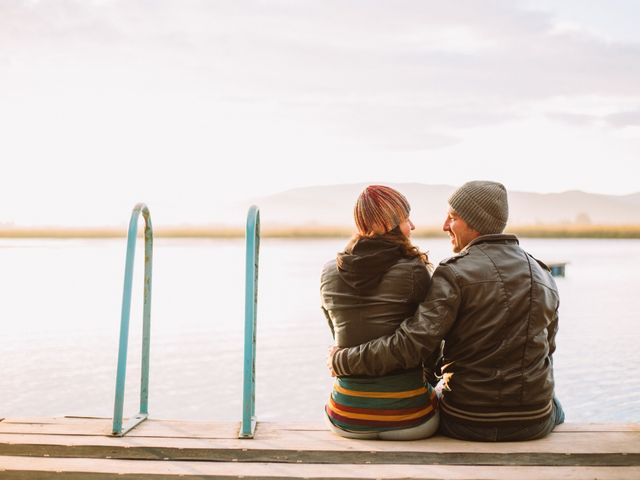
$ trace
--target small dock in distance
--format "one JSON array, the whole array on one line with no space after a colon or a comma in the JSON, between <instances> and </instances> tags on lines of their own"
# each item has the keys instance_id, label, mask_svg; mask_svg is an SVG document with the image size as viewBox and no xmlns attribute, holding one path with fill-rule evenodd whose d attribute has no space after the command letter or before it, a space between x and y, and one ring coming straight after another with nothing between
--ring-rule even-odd
<instances>
[{"instance_id":1,"label":"small dock in distance","mask_svg":"<svg viewBox=\"0 0 640 480\"><path fill-rule=\"evenodd\" d=\"M566 266L568 262L551 262L547 264L550 270L551 275L555 277L563 277L565 276L565 272Z\"/></svg>"},{"instance_id":2,"label":"small dock in distance","mask_svg":"<svg viewBox=\"0 0 640 480\"><path fill-rule=\"evenodd\" d=\"M640 478L640 424L563 424L547 438L528 442L498 443L465 442L439 436L424 440L401 442L344 439L333 434L320 424L294 424L258 423L254 439L238 439L240 422L189 422L148 419L122 438L111 435L111 419L101 418L62 417L58 418L7 418L0 421L0 479L136 479L300 478L371 479L415 478L460 480L487 479L635 479Z\"/></svg>"}]
</instances>

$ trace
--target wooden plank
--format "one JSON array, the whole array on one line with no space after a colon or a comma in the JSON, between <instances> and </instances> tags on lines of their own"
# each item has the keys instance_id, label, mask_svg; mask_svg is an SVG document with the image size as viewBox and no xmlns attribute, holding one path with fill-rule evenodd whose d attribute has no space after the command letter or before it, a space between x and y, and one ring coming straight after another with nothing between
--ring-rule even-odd
<instances>
[{"instance_id":1,"label":"wooden plank","mask_svg":"<svg viewBox=\"0 0 640 480\"><path fill-rule=\"evenodd\" d=\"M302 451L306 450L331 451L337 450L352 451L374 451L397 452L405 451L424 452L470 452L489 453L498 451L506 453L538 452L557 453L640 453L640 431L604 432L555 432L544 439L526 442L491 443L487 442L467 442L438 436L423 440L408 442L389 442L373 440L353 440L340 437L325 430L281 430L277 425L259 424L254 439L238 439L232 435L223 435L219 438L200 437L190 432L187 426L173 428L166 424L157 426L150 420L147 425L143 424L127 436L120 438L107 435L90 435L40 434L28 427L28 433L20 433L20 429L10 433L0 433L0 443L83 445L131 447L136 446L190 448L210 448L214 440L217 448L247 450L283 450ZM163 429L171 434L146 435L145 428L152 432L155 428Z\"/></svg>"},{"instance_id":2,"label":"wooden plank","mask_svg":"<svg viewBox=\"0 0 640 480\"><path fill-rule=\"evenodd\" d=\"M384 449L433 449L437 451L455 449L494 450L496 444L490 443L460 441L438 436L424 440L409 442L387 442L344 439L324 429L300 427L270 423L258 423L255 440L237 439L238 423L191 422L147 420L123 438L111 438L108 419L64 418L46 421L10 421L0 423L0 435L70 436L96 436L96 442L108 442L127 445L131 438L142 439L149 436L149 445L162 445L161 439L166 438L180 442L184 439L187 447L199 445L185 441L191 439L219 439L224 447L252 448L265 443L280 448L298 449L303 448L326 449L344 448L349 449L376 449L375 445L385 445ZM559 428L547 438L531 442L499 443L501 451L541 450L563 452L567 451L594 452L607 451L637 453L640 429L628 424L626 429L619 431L607 431L601 428L594 431L584 428ZM71 438L64 443L74 443ZM593 440L599 440L596 445Z\"/></svg>"},{"instance_id":3,"label":"wooden plank","mask_svg":"<svg viewBox=\"0 0 640 480\"><path fill-rule=\"evenodd\" d=\"M87 445L117 447L124 448L138 446L188 448L218 448L244 450L334 451L341 450L348 452L464 452L489 453L498 451L506 453L560 453L564 454L579 453L640 453L640 432L580 432L554 433L544 439L526 442L503 442L499 443L462 441L439 436L427 439L408 442L399 442L372 440L354 440L342 438L327 432L281 432L277 434L261 435L259 431L254 439L223 438L219 439L180 437L149 437L127 436L123 437L71 435L51 435L8 433L0 433L0 443L43 444L77 446Z\"/></svg>"},{"instance_id":4,"label":"wooden plank","mask_svg":"<svg viewBox=\"0 0 640 480\"><path fill-rule=\"evenodd\" d=\"M491 453L475 454L471 453L395 452L346 452L342 451L326 452L263 451L259 450L243 451L234 451L223 449L186 449L139 447L109 449L105 447L72 447L41 445L3 445L0 449L0 454L7 456L74 458L97 459L197 461L255 463L294 463L332 464L425 465L475 465L528 466L603 466L620 467L640 465L640 454L575 454L541 453Z\"/></svg>"},{"instance_id":5,"label":"wooden plank","mask_svg":"<svg viewBox=\"0 0 640 480\"><path fill-rule=\"evenodd\" d=\"M626 423L622 424L618 423L566 423L555 427L554 432L613 432L615 431L620 432L625 431L640 432L640 423Z\"/></svg>"},{"instance_id":6,"label":"wooden plank","mask_svg":"<svg viewBox=\"0 0 640 480\"><path fill-rule=\"evenodd\" d=\"M89 417L57 417L57 418L9 419L5 422L0 422L0 433L62 435L107 436L111 435L112 419ZM146 420L128 434L127 437L160 437L183 438L218 438L237 439L241 422L192 422L165 420Z\"/></svg>"},{"instance_id":7,"label":"wooden plank","mask_svg":"<svg viewBox=\"0 0 640 480\"><path fill-rule=\"evenodd\" d=\"M317 426L287 425L268 423L259 423L255 439L237 439L238 423L191 422L148 420L125 437L113 437L104 431L110 431L110 419L65 417L55 419L10 419L6 422L0 422L0 455L79 457L91 458L201 460L229 462L339 463L489 465L610 465L627 466L640 465L640 429L628 425L621 431L608 431L614 427L597 428L594 432L589 426L563 427L544 439L527 442L498 443L466 442L438 436L428 439L409 442L370 441L345 439Z\"/></svg>"},{"instance_id":8,"label":"wooden plank","mask_svg":"<svg viewBox=\"0 0 640 480\"><path fill-rule=\"evenodd\" d=\"M484 443L464 442L438 437L430 440L410 442L361 441L349 440L313 445L282 443L269 440L221 440L178 438L123 438L105 437L18 435L0 435L0 455L136 459L152 460L157 459L254 462L315 463L433 464L508 465L640 465L640 436L626 431L614 444L622 449L616 450L606 437L612 433L596 434L588 440L561 442L538 441L511 443Z\"/></svg>"},{"instance_id":9,"label":"wooden plank","mask_svg":"<svg viewBox=\"0 0 640 480\"><path fill-rule=\"evenodd\" d=\"M188 478L243 478L248 479L263 478L321 478L344 479L374 478L379 479L412 478L455 480L510 480L514 478L521 480L573 480L591 478L606 480L637 480L640 476L640 466L618 467L523 467L416 465L355 465L271 464L257 463L253 464L206 462L174 462L158 461L100 460L14 457L0 457L0 477L19 480L26 479L32 480L68 478L94 480L112 478L117 475L119 479L134 480L153 478L159 479Z\"/></svg>"},{"instance_id":10,"label":"wooden plank","mask_svg":"<svg viewBox=\"0 0 640 480\"><path fill-rule=\"evenodd\" d=\"M0 433L42 434L75 435L92 435L103 436L111 434L111 421L104 419L73 419L51 418L49 419L8 419L4 422L0 422Z\"/></svg>"},{"instance_id":11,"label":"wooden plank","mask_svg":"<svg viewBox=\"0 0 640 480\"><path fill-rule=\"evenodd\" d=\"M112 419L101 417L89 417L67 416L59 417L7 418L0 422L0 433L39 433L72 435L76 434L89 435L109 435L111 431ZM239 428L239 422L189 421L149 419L128 434L130 436L169 436L199 438L236 438ZM622 424L604 423L565 423L555 428L554 432L607 432L640 431L640 423L626 423ZM327 427L320 423L285 423L259 422L259 427L263 434L284 431L310 431L327 432Z\"/></svg>"}]
</instances>

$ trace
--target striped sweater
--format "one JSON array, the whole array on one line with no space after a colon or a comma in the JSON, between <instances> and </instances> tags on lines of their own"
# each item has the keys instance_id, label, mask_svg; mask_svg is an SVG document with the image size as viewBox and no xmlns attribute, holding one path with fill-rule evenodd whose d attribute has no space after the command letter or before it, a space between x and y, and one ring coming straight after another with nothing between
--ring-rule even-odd
<instances>
[{"instance_id":1,"label":"striped sweater","mask_svg":"<svg viewBox=\"0 0 640 480\"><path fill-rule=\"evenodd\" d=\"M376 432L415 427L429 420L435 413L437 405L437 395L429 384L425 385L422 379L422 372L419 368L394 374L378 377L340 377L336 379L332 393L326 406L326 412L331 422L337 427L347 431L366 432Z\"/></svg>"}]
</instances>

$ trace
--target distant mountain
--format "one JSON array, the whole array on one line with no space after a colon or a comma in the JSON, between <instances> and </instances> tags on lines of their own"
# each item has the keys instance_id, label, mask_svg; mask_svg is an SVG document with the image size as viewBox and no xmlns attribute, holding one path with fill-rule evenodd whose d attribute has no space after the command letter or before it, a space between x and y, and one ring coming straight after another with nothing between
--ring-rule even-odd
<instances>
[{"instance_id":1,"label":"distant mountain","mask_svg":"<svg viewBox=\"0 0 640 480\"><path fill-rule=\"evenodd\" d=\"M622 196L596 194L579 191L545 194L515 191L509 191L510 211L509 225L563 224L624 225L640 225L640 192ZM353 224L352 211L355 200L367 183L319 186L294 189L253 200L260 208L262 225L279 226L349 226ZM417 226L430 227L440 225L443 221L447 206L447 199L455 187L447 185L429 185L414 183L386 184L402 192L412 205L411 218Z\"/></svg>"},{"instance_id":2,"label":"distant mountain","mask_svg":"<svg viewBox=\"0 0 640 480\"><path fill-rule=\"evenodd\" d=\"M619 197L623 199L623 201L631 203L640 207L640 192L632 194L626 195Z\"/></svg>"}]
</instances>

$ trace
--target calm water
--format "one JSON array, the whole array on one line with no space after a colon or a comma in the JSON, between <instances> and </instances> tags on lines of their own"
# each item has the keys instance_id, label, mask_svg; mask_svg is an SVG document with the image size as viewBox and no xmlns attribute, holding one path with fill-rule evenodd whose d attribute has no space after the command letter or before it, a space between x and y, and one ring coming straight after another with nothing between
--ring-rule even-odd
<instances>
[{"instance_id":1,"label":"calm water","mask_svg":"<svg viewBox=\"0 0 640 480\"><path fill-rule=\"evenodd\" d=\"M125 250L125 240L84 241L0 240L1 342L0 417L69 415L112 416ZM156 240L154 258L150 399L151 417L198 420L240 420L241 406L244 287L244 240ZM544 240L522 239L521 244L539 259L568 261L567 276L558 280L561 297L561 321L555 358L557 392L565 408L568 421L640 421L640 322L640 240ZM331 383L324 365L326 352L332 341L319 305L319 276L322 265L344 246L345 240L266 240L261 245L258 317L257 414L259 420L320 421ZM137 413L142 291L142 246L140 241L136 263L125 415ZM415 239L437 261L449 255L447 239Z\"/></svg>"}]
</instances>

